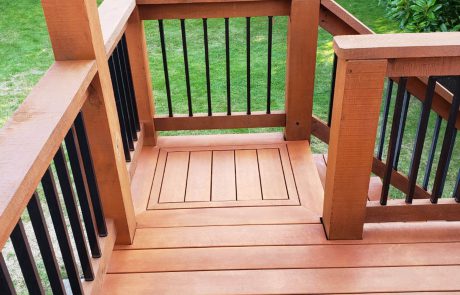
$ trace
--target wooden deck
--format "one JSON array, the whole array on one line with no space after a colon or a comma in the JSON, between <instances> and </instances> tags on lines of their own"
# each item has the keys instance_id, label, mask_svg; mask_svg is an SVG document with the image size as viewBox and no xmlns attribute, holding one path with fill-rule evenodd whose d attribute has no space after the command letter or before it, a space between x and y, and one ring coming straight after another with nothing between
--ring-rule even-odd
<instances>
[{"instance_id":1,"label":"wooden deck","mask_svg":"<svg viewBox=\"0 0 460 295\"><path fill-rule=\"evenodd\" d=\"M321 220L323 191L321 166L327 163L323 156L312 156L308 142L284 142L280 134L269 135L227 136L195 136L191 138L160 138L157 148L144 147L137 162L137 169L132 182L137 228L133 244L129 246L116 246L109 263L103 289L112 294L303 294L441 292L460 295L460 282L454 275L460 271L460 222L439 222L370 224L365 226L364 239L355 241L330 241L326 239ZM375 178L371 183L370 200L380 185Z\"/></svg>"}]
</instances>

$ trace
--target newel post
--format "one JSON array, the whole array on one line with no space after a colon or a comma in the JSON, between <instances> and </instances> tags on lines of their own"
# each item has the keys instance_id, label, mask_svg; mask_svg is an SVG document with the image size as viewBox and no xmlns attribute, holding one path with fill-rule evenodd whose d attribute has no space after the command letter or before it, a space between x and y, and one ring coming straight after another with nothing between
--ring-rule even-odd
<instances>
[{"instance_id":1,"label":"newel post","mask_svg":"<svg viewBox=\"0 0 460 295\"><path fill-rule=\"evenodd\" d=\"M305 140L310 138L311 128L313 99L315 76L317 46L320 4L320 0L292 0L288 26L288 35L286 73L286 115L285 140Z\"/></svg>"},{"instance_id":2,"label":"newel post","mask_svg":"<svg viewBox=\"0 0 460 295\"><path fill-rule=\"evenodd\" d=\"M138 8L136 6L128 21L125 33L128 49L130 63L132 74L134 90L136 95L136 100L138 108L139 117L144 129L144 143L147 145L156 145L156 132L153 120L155 111L154 106L154 101L152 87L147 50L144 27L143 22L140 18Z\"/></svg>"},{"instance_id":3,"label":"newel post","mask_svg":"<svg viewBox=\"0 0 460 295\"><path fill-rule=\"evenodd\" d=\"M333 240L342 239L362 239L363 228L366 212L366 206L374 149L387 64L387 60L344 60L339 57L336 80L332 122L330 133L325 190L323 221L328 238Z\"/></svg>"},{"instance_id":4,"label":"newel post","mask_svg":"<svg viewBox=\"0 0 460 295\"><path fill-rule=\"evenodd\" d=\"M55 57L57 61L74 60L95 60L98 72L89 89L90 95L82 110L86 128L101 199L106 217L114 219L117 231L117 244L131 244L135 229L134 211L131 198L130 181L122 150L122 144L114 97L100 23L96 0L41 0Z\"/></svg>"}]
</instances>

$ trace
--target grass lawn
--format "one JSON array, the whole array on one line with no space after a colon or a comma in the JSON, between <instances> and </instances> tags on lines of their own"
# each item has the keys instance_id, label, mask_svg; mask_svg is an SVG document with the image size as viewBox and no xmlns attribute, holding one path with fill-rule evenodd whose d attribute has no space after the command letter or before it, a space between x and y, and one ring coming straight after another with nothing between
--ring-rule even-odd
<instances>
[{"instance_id":1,"label":"grass lawn","mask_svg":"<svg viewBox=\"0 0 460 295\"><path fill-rule=\"evenodd\" d=\"M36 0L18 0L14 1L0 0L0 10L3 14L0 18L0 127L2 126L53 62L52 52L40 2ZM251 85L252 111L265 110L266 102L267 52L267 18L251 18ZM230 19L231 78L232 112L246 110L246 19ZM208 24L212 100L213 112L226 112L226 88L224 23L223 19L209 19ZM194 113L207 111L202 20L186 20L192 101ZM186 92L180 25L178 21L164 21L173 106L174 113L187 113ZM314 113L326 120L329 106L330 86L333 54L332 45L332 37L321 29L319 33L314 104ZM287 17L276 17L273 26L272 79L272 110L284 110L286 42ZM147 21L146 32L156 107L158 113L167 114L166 96L157 21ZM378 0L339 0L337 1L377 33L398 32L397 24L384 18L384 9L378 5ZM410 106L399 169L407 173L410 160L420 108L419 102L413 99ZM445 196L451 194L460 164L460 149L457 144L452 159L450 173L447 178ZM431 117L424 156L426 160L435 118ZM313 139L313 147L315 152L326 152L328 147ZM248 132L251 130L228 130L218 132ZM439 154L443 134L442 130L437 150Z\"/></svg>"}]
</instances>

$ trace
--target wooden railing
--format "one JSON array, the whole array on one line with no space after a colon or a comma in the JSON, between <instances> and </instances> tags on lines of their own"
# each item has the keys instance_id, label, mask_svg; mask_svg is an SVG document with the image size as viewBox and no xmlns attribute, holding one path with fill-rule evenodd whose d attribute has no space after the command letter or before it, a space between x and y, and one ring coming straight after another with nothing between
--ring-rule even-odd
<instances>
[{"instance_id":1,"label":"wooden railing","mask_svg":"<svg viewBox=\"0 0 460 295\"><path fill-rule=\"evenodd\" d=\"M328 237L332 239L358 239L362 237L364 222L447 220L460 220L458 190L458 180L451 199L440 199L455 141L455 133L458 128L460 96L460 90L452 95L436 83L436 76L460 75L460 52L459 33L433 34L405 34L383 35L343 36L334 38L334 47L338 60L331 128L330 127L328 162L325 192L325 203L323 219ZM448 122L447 123L432 192L428 191L425 185L416 185L428 123L429 115L432 110ZM403 77L391 79L399 82L386 163L381 162L382 141L379 144L377 157L373 158L385 77ZM404 119L411 93L422 102L422 107L408 176L397 170L397 161L404 129ZM380 201L366 201L371 171L383 178L382 195ZM396 186L406 195L406 200L388 200L390 182ZM414 92L408 87L410 81L425 81L419 78L430 76L424 91ZM429 156L432 165L434 154L432 149ZM436 101L445 103L442 109ZM438 87L438 93L445 93L444 97L435 93ZM386 97L391 97L390 89ZM449 94L451 101L445 98ZM383 113L388 116L387 109Z\"/></svg>"},{"instance_id":2,"label":"wooden railing","mask_svg":"<svg viewBox=\"0 0 460 295\"><path fill-rule=\"evenodd\" d=\"M131 244L135 228L135 216L131 195L131 181L142 145L155 145L158 130L229 128L285 127L285 140L306 140L313 134L330 144L325 198L324 223L330 239L360 239L364 222L402 220L408 214L439 219L458 219L458 203L440 201L438 206L425 203L404 206L390 202L386 206L368 205L366 199L370 173L380 167L373 154L385 76L401 84L399 77L409 77L405 89L417 97L423 97L428 83L417 76L457 75L460 63L459 44L450 41L459 38L458 34L436 34L417 42L418 35L393 36L389 41L387 36L339 37L334 41L337 56L331 126L312 115L318 24L334 35L371 33L366 27L332 1L302 0L165 1L159 0L105 0L98 9L94 1L68 0L59 3L43 0L43 6L56 61L0 133L0 153L2 157L0 168L0 248L4 247L10 237L17 252L26 254L18 259L29 290L41 290L41 285L21 222L21 215L28 209L53 292L64 293L44 218L40 211L40 199L46 199L72 290L76 294L97 292L114 244ZM261 113L252 112L249 91L246 113L233 113L230 103L225 114L215 114L210 106L206 114L195 114L192 110L191 97L187 97L189 114L156 116L147 54L143 20L247 17L249 26L251 17L261 16L270 18L277 15L289 16L288 30L285 111L272 110L267 94L267 110ZM434 95L431 108L458 129L460 119L452 119L456 102L448 91L439 87ZM14 293L2 255L0 257L0 293ZM409 182L392 170L386 183L401 188ZM60 199L65 198L70 224L63 217ZM71 242L67 227L72 227L76 252L69 246ZM426 195L416 185L413 196ZM82 267L85 281L80 281L77 267ZM182 29L185 36L185 21L181 21ZM79 256L80 266L74 258L75 254ZM407 46L408 39L415 41ZM427 47L431 50L418 50Z\"/></svg>"}]
</instances>

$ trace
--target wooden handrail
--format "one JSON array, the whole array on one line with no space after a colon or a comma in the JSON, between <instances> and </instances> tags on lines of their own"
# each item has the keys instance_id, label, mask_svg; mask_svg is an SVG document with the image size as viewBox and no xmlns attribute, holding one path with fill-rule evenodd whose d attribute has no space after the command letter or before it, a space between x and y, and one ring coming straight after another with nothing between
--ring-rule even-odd
<instances>
[{"instance_id":1,"label":"wooden handrail","mask_svg":"<svg viewBox=\"0 0 460 295\"><path fill-rule=\"evenodd\" d=\"M322 0L320 10L320 24L322 28L329 32L332 36L347 35L374 34L374 32L350 13L341 6L332 0Z\"/></svg>"},{"instance_id":2,"label":"wooden handrail","mask_svg":"<svg viewBox=\"0 0 460 295\"><path fill-rule=\"evenodd\" d=\"M389 34L377 34L344 36L336 36L334 39L334 50L339 58L354 60L387 59L418 58L443 57L460 57L460 32L438 32L436 33L411 33Z\"/></svg>"},{"instance_id":3,"label":"wooden handrail","mask_svg":"<svg viewBox=\"0 0 460 295\"><path fill-rule=\"evenodd\" d=\"M0 153L2 157L0 161L0 222L1 226L0 237L0 248L2 248L25 208L40 180L85 101L88 96L88 88L96 72L95 61L60 61L54 63L45 75L33 89L24 102L0 131Z\"/></svg>"},{"instance_id":4,"label":"wooden handrail","mask_svg":"<svg viewBox=\"0 0 460 295\"><path fill-rule=\"evenodd\" d=\"M104 45L106 52L108 58L125 30L127 25L128 20L136 6L135 0L105 0L98 9Z\"/></svg>"}]
</instances>

